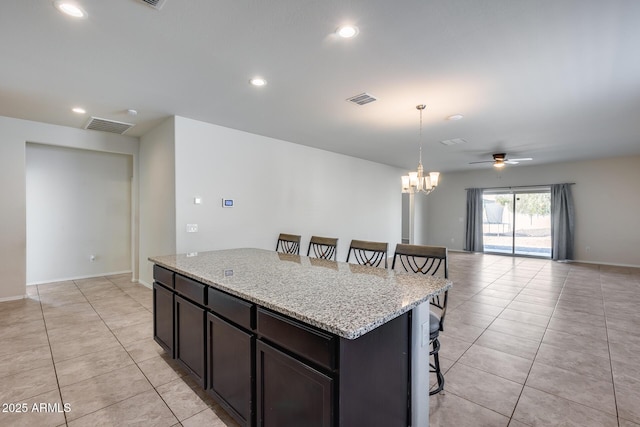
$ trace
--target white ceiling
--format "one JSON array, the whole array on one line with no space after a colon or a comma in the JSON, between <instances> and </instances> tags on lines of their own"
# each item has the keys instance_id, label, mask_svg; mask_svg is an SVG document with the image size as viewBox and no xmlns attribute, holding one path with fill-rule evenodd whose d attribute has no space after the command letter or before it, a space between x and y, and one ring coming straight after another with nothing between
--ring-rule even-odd
<instances>
[{"instance_id":1,"label":"white ceiling","mask_svg":"<svg viewBox=\"0 0 640 427\"><path fill-rule=\"evenodd\" d=\"M640 154L640 0L228 0L168 0L159 12L137 0L76 0L89 13L86 19L76 21L59 13L49 0L1 0L0 9L0 115L82 128L90 115L137 124L126 134L140 136L169 115L177 115L414 170L417 162L419 116L415 106L424 102L424 161L426 170L450 171L491 167L467 163L491 158L491 153L506 152L512 157L534 157L530 164ZM361 33L352 40L338 39L333 32L345 21L357 24ZM344 99L363 92L372 93L379 101L363 106L352 105ZM247 81L257 74L269 80L264 88L251 87ZM438 141L463 137L468 143L447 147ZM88 112L80 117L69 110L78 104ZM446 117L460 112L465 119L447 122ZM126 109L137 109L138 116L127 116Z\"/></svg>"}]
</instances>

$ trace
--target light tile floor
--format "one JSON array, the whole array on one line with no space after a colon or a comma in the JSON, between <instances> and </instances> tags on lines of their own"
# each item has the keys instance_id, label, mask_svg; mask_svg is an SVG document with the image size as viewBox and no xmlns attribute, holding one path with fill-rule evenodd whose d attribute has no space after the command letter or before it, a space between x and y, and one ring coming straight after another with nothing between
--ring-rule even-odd
<instances>
[{"instance_id":1,"label":"light tile floor","mask_svg":"<svg viewBox=\"0 0 640 427\"><path fill-rule=\"evenodd\" d=\"M445 392L430 398L430 426L441 426L609 426L640 427L640 269L570 263L558 263L540 259L503 257L477 254L450 253L450 277L454 282L441 340L441 357L445 375Z\"/></svg>"},{"instance_id":2,"label":"light tile floor","mask_svg":"<svg viewBox=\"0 0 640 427\"><path fill-rule=\"evenodd\" d=\"M431 426L581 426L640 427L640 269L580 264L565 264L536 259L450 253L450 277L454 280L442 340L441 358L446 380L444 393L431 397ZM27 413L0 412L0 426L114 426L133 425L156 426L236 426L232 419L169 359L152 339L152 293L148 288L131 282L128 274L28 287L29 299L0 303L0 404L26 404ZM65 403L71 407L69 412L62 411Z\"/></svg>"},{"instance_id":3,"label":"light tile floor","mask_svg":"<svg viewBox=\"0 0 640 427\"><path fill-rule=\"evenodd\" d=\"M192 426L237 427L236 423L171 360L153 340L152 311L152 290L131 282L130 275L113 276L40 285L27 287L29 297L23 300L0 303L0 405L0 426L149 426Z\"/></svg>"}]
</instances>

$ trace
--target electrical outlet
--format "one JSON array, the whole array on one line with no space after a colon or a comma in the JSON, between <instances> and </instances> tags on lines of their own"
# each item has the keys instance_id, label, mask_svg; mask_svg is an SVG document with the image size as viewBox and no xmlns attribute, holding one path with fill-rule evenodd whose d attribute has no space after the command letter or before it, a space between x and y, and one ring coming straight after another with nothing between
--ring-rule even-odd
<instances>
[{"instance_id":1,"label":"electrical outlet","mask_svg":"<svg viewBox=\"0 0 640 427\"><path fill-rule=\"evenodd\" d=\"M191 233L198 232L198 224L187 224L186 227L186 232Z\"/></svg>"},{"instance_id":2,"label":"electrical outlet","mask_svg":"<svg viewBox=\"0 0 640 427\"><path fill-rule=\"evenodd\" d=\"M430 338L429 322L425 322L421 324L421 347L423 347L429 344Z\"/></svg>"}]
</instances>

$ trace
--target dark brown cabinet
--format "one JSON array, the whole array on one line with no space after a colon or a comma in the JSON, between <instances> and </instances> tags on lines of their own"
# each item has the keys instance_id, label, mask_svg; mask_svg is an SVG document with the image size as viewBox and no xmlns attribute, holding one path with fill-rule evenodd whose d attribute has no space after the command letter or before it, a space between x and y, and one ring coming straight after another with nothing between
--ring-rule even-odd
<instances>
[{"instance_id":1,"label":"dark brown cabinet","mask_svg":"<svg viewBox=\"0 0 640 427\"><path fill-rule=\"evenodd\" d=\"M354 340L343 338L306 323L156 265L154 269L154 338L242 427L339 427L363 426L372 427L404 427L411 424L411 368L411 313L407 312Z\"/></svg>"},{"instance_id":2,"label":"dark brown cabinet","mask_svg":"<svg viewBox=\"0 0 640 427\"><path fill-rule=\"evenodd\" d=\"M153 285L154 335L154 340L168 353L173 357L174 355L174 325L173 321L174 317L173 313L174 307L174 292L155 281Z\"/></svg>"},{"instance_id":3,"label":"dark brown cabinet","mask_svg":"<svg viewBox=\"0 0 640 427\"><path fill-rule=\"evenodd\" d=\"M333 425L333 379L299 360L290 356L266 343L258 340L256 344L257 404L257 425L264 427L328 427Z\"/></svg>"},{"instance_id":4,"label":"dark brown cabinet","mask_svg":"<svg viewBox=\"0 0 640 427\"><path fill-rule=\"evenodd\" d=\"M253 426L254 380L254 366L255 336L239 328L211 313L207 313L207 353L208 357L207 370L207 376L208 392L219 399L217 400L226 408L242 426Z\"/></svg>"},{"instance_id":5,"label":"dark brown cabinet","mask_svg":"<svg viewBox=\"0 0 640 427\"><path fill-rule=\"evenodd\" d=\"M206 386L205 343L206 336L205 331L206 313L205 309L189 301L176 294L175 299L175 358L181 365L190 372L192 376L202 388Z\"/></svg>"}]
</instances>

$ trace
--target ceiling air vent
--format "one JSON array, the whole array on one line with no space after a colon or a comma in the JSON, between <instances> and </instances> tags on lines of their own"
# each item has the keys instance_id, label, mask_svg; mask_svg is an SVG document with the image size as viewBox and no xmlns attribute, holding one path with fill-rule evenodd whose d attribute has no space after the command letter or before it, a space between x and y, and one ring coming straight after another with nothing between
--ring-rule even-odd
<instances>
[{"instance_id":1,"label":"ceiling air vent","mask_svg":"<svg viewBox=\"0 0 640 427\"><path fill-rule=\"evenodd\" d=\"M166 0L138 0L154 8L155 9L160 10L163 6Z\"/></svg>"},{"instance_id":2,"label":"ceiling air vent","mask_svg":"<svg viewBox=\"0 0 640 427\"><path fill-rule=\"evenodd\" d=\"M374 96L368 93L362 93L347 99L347 101L350 102L354 103L358 105L364 105L372 102L378 100Z\"/></svg>"},{"instance_id":3,"label":"ceiling air vent","mask_svg":"<svg viewBox=\"0 0 640 427\"><path fill-rule=\"evenodd\" d=\"M119 134L123 134L129 129L136 125L133 124L105 119L95 117L91 117L87 124L85 125L85 129L89 129L94 130Z\"/></svg>"},{"instance_id":4,"label":"ceiling air vent","mask_svg":"<svg viewBox=\"0 0 640 427\"><path fill-rule=\"evenodd\" d=\"M444 140L440 141L440 143L446 146L450 146L454 145L463 144L467 142L467 141L461 138L456 138L454 139Z\"/></svg>"}]
</instances>

